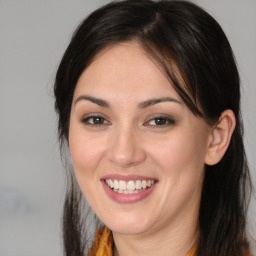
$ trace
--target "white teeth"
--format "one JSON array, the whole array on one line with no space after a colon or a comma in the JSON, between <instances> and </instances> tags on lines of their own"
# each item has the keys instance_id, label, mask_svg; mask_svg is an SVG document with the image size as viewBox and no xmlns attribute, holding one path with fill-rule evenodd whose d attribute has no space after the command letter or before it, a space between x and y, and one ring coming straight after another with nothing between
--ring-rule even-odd
<instances>
[{"instance_id":1,"label":"white teeth","mask_svg":"<svg viewBox=\"0 0 256 256\"><path fill-rule=\"evenodd\" d=\"M126 194L131 194L140 192L146 190L146 188L150 188L155 182L154 180L131 180L127 182L122 180L119 181L117 180L106 179L105 182L114 192Z\"/></svg>"},{"instance_id":2,"label":"white teeth","mask_svg":"<svg viewBox=\"0 0 256 256\"><path fill-rule=\"evenodd\" d=\"M135 185L134 181L128 181L127 186L127 190L131 191L135 190Z\"/></svg>"},{"instance_id":3,"label":"white teeth","mask_svg":"<svg viewBox=\"0 0 256 256\"><path fill-rule=\"evenodd\" d=\"M126 190L126 186L127 188L126 183L126 182L121 180L120 182L119 180L119 189L124 190Z\"/></svg>"},{"instance_id":4,"label":"white teeth","mask_svg":"<svg viewBox=\"0 0 256 256\"><path fill-rule=\"evenodd\" d=\"M108 184L110 188L114 188L114 184L112 180L107 180L110 182Z\"/></svg>"},{"instance_id":5,"label":"white teeth","mask_svg":"<svg viewBox=\"0 0 256 256\"><path fill-rule=\"evenodd\" d=\"M136 189L138 190L142 188L141 181L140 180L136 180Z\"/></svg>"},{"instance_id":6,"label":"white teeth","mask_svg":"<svg viewBox=\"0 0 256 256\"><path fill-rule=\"evenodd\" d=\"M116 180L114 180L114 189L117 189L115 190L119 189L119 182Z\"/></svg>"},{"instance_id":7,"label":"white teeth","mask_svg":"<svg viewBox=\"0 0 256 256\"><path fill-rule=\"evenodd\" d=\"M147 181L143 180L142 183L142 187L144 190L147 186Z\"/></svg>"}]
</instances>

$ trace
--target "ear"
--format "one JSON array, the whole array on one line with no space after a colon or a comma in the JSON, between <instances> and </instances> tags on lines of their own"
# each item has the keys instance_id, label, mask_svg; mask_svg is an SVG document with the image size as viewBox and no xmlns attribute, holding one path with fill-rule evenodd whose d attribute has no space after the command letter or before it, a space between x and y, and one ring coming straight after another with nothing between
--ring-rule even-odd
<instances>
[{"instance_id":1,"label":"ear","mask_svg":"<svg viewBox=\"0 0 256 256\"><path fill-rule=\"evenodd\" d=\"M218 121L212 128L209 138L205 160L205 164L212 165L216 164L221 160L225 153L228 147L234 130L236 125L236 119L234 114L232 110L226 110L224 111L223 111Z\"/></svg>"}]
</instances>

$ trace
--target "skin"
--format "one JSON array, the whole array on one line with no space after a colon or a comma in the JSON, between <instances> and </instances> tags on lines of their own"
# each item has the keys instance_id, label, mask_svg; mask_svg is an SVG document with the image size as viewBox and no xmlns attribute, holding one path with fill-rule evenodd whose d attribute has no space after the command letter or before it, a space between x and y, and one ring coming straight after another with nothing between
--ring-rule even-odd
<instances>
[{"instance_id":1,"label":"skin","mask_svg":"<svg viewBox=\"0 0 256 256\"><path fill-rule=\"evenodd\" d=\"M179 97L162 71L152 60L137 42L128 42L107 47L98 53L90 65L81 75L75 89L70 119L69 142L71 156L77 180L81 189L87 200L99 218L112 230L115 244L115 255L142 255L183 256L187 253L196 241L198 234L198 215L204 171L205 162L212 159L209 150L213 155L214 147L213 129L202 119L193 115ZM150 195L139 202L128 204L121 204L114 201L107 196L101 181L102 177L111 174L130 175L135 174L153 178L159 181ZM168 97L174 100L162 102L142 108L140 103L150 99ZM101 106L87 99L81 99L81 96L89 96L106 101L110 107ZM174 121L167 121L161 125L157 125L156 120L161 115ZM101 125L95 124L95 118L88 119L88 116L101 116Z\"/></svg>"}]
</instances>

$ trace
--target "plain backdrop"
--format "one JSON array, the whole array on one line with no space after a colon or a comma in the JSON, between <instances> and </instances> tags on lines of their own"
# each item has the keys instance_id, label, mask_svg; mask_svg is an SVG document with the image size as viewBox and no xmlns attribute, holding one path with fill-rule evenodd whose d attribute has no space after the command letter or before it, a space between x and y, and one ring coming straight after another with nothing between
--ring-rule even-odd
<instances>
[{"instance_id":1,"label":"plain backdrop","mask_svg":"<svg viewBox=\"0 0 256 256\"><path fill-rule=\"evenodd\" d=\"M104 0L0 0L0 256L62 256L60 222L64 192L64 171L59 156L56 128L56 119L52 89L56 68L76 26L90 12L99 6L110 1ZM242 81L242 105L245 127L245 140L248 157L254 184L256 179L256 135L256 100L256 63L256 0L197 0L196 2L213 15L222 26L230 41L237 59ZM256 222L254 217L256 206L255 199L252 199L249 220L249 225L255 236Z\"/></svg>"}]
</instances>

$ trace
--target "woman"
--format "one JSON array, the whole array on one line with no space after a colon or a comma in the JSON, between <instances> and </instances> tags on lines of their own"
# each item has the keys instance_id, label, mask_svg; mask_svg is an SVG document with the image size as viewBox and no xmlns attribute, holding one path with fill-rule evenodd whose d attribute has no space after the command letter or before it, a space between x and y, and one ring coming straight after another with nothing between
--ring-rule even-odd
<instances>
[{"instance_id":1,"label":"woman","mask_svg":"<svg viewBox=\"0 0 256 256\"><path fill-rule=\"evenodd\" d=\"M242 122L240 116L240 99L239 76L231 48L225 35L219 25L210 15L194 4L184 1L166 1L154 2L149 0L129 1L112 2L93 12L77 29L64 55L57 72L55 85L56 109L59 116L59 136L62 147L67 141L74 170L69 176L69 188L67 192L64 210L63 227L64 242L66 255L86 255L90 243L85 235L84 208L82 193L105 227L96 232L95 240L88 255L170 255L236 256L248 255L249 247L246 236L246 214L251 185L242 138Z\"/></svg>"}]
</instances>

